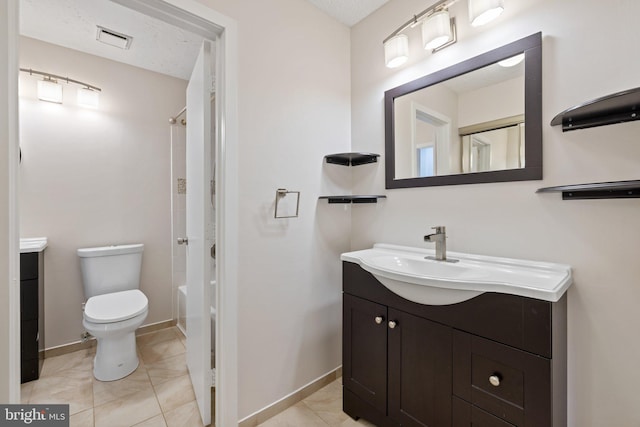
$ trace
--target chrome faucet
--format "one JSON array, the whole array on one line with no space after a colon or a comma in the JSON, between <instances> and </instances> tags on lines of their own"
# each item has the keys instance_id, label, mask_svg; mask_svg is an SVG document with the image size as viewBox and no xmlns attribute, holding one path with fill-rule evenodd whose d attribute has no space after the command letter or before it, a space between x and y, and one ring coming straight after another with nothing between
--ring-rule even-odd
<instances>
[{"instance_id":1,"label":"chrome faucet","mask_svg":"<svg viewBox=\"0 0 640 427\"><path fill-rule=\"evenodd\" d=\"M425 257L428 259L434 259L440 261L457 262L458 260L451 259L447 259L446 254L446 231L445 226L436 226L431 228L436 231L435 233L424 236L424 242L431 242L435 243L435 247L436 253L435 257L429 256Z\"/></svg>"}]
</instances>

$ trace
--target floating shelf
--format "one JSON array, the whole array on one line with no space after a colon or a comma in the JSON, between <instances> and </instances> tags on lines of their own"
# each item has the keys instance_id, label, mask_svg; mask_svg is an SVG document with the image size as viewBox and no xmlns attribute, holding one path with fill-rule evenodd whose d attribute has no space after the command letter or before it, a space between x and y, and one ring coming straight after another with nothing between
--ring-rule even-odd
<instances>
[{"instance_id":1,"label":"floating shelf","mask_svg":"<svg viewBox=\"0 0 640 427\"><path fill-rule=\"evenodd\" d=\"M640 88L635 88L596 99L568 109L555 116L551 122L551 126L562 125L563 132L574 130L639 120L640 118Z\"/></svg>"},{"instance_id":2,"label":"floating shelf","mask_svg":"<svg viewBox=\"0 0 640 427\"><path fill-rule=\"evenodd\" d=\"M340 153L327 155L324 157L327 163L343 165L344 166L356 166L371 163L375 163L380 155L372 153L362 153L354 152L352 153Z\"/></svg>"},{"instance_id":3,"label":"floating shelf","mask_svg":"<svg viewBox=\"0 0 640 427\"><path fill-rule=\"evenodd\" d=\"M386 195L342 195L338 196L320 196L319 199L327 199L329 204L349 204L351 203L356 204L373 203L377 203L377 200L381 198L386 198Z\"/></svg>"},{"instance_id":4,"label":"floating shelf","mask_svg":"<svg viewBox=\"0 0 640 427\"><path fill-rule=\"evenodd\" d=\"M630 180L628 181L623 181L583 184L568 185L542 188L538 189L536 193L553 192L562 192L562 196L563 200L598 199L636 198L640 198L640 180Z\"/></svg>"}]
</instances>

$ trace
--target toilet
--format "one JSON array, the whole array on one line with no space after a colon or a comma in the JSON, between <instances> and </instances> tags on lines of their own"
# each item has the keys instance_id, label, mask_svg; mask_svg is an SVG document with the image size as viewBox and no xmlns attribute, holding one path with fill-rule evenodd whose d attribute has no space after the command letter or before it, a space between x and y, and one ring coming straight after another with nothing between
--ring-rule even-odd
<instances>
[{"instance_id":1,"label":"toilet","mask_svg":"<svg viewBox=\"0 0 640 427\"><path fill-rule=\"evenodd\" d=\"M132 244L103 247L83 248L77 250L80 261L84 294L87 300L84 307L83 318L84 329L98 340L93 372L96 379L102 381L112 381L120 379L135 371L139 363L136 348L135 330L142 325L148 314L148 299L139 289L143 244Z\"/></svg>"}]
</instances>

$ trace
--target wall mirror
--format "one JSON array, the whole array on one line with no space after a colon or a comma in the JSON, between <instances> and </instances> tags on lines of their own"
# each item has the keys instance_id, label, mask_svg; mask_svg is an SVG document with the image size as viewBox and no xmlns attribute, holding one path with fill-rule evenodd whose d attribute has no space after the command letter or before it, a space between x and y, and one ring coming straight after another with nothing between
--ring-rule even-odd
<instances>
[{"instance_id":1,"label":"wall mirror","mask_svg":"<svg viewBox=\"0 0 640 427\"><path fill-rule=\"evenodd\" d=\"M385 123L386 189L400 188L542 179L542 100L541 33L537 33L385 92Z\"/></svg>"}]
</instances>

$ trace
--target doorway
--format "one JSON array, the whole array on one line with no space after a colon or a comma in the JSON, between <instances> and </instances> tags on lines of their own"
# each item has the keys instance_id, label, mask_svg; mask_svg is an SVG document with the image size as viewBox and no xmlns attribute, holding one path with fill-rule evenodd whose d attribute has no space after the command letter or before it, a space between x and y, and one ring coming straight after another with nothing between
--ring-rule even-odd
<instances>
[{"instance_id":1,"label":"doorway","mask_svg":"<svg viewBox=\"0 0 640 427\"><path fill-rule=\"evenodd\" d=\"M216 404L216 425L233 425L237 423L236 347L236 283L237 273L232 261L236 253L235 237L237 230L237 207L235 174L237 162L236 72L236 47L237 39L235 22L195 1L187 0L150 1L146 0L114 0L115 2L159 19L193 28L202 28L204 24L215 31L221 46L218 52L216 87L217 98L216 111L216 153L216 181L219 187L216 192L217 205L223 207L216 212L217 239L219 250L217 275L218 287L218 313L219 317L217 339L220 350L216 353L218 366ZM14 179L5 190L10 197L10 210L17 214L16 183ZM13 128L13 135L17 135L17 111L10 110L8 116L9 128ZM0 16L8 21L17 22L18 0L9 0L15 11L14 16ZM17 98L17 82L10 73L7 85ZM13 63L9 59L17 53L17 42L9 45L9 51L5 63ZM19 30L17 26L2 22L4 26L15 31L12 40L16 41ZM10 385L10 396L17 396L18 383ZM15 357L9 361L14 369L19 362ZM17 137L9 141L17 152ZM10 249L17 253L16 242L12 242ZM11 303L15 303L16 295L14 291ZM17 256L13 268L17 272Z\"/></svg>"}]
</instances>

